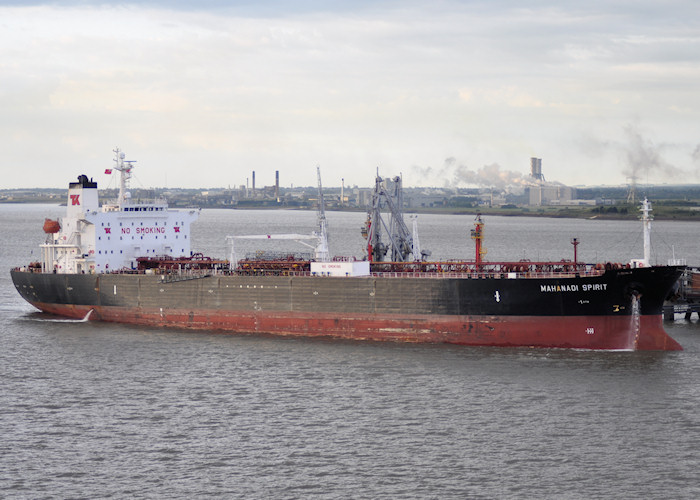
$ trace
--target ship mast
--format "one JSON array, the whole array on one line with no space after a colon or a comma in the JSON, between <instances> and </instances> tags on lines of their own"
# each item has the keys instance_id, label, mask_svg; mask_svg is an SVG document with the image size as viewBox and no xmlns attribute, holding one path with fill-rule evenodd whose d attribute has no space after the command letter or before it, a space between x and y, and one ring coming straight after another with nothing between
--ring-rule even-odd
<instances>
[{"instance_id":1,"label":"ship mast","mask_svg":"<svg viewBox=\"0 0 700 500\"><path fill-rule=\"evenodd\" d=\"M136 161L125 161L125 154L118 147L113 150L115 154L115 158L113 161L117 163L114 169L120 171L120 184L118 200L118 205L126 204L130 197L129 186L129 181L131 178L132 164Z\"/></svg>"},{"instance_id":2,"label":"ship mast","mask_svg":"<svg viewBox=\"0 0 700 500\"><path fill-rule=\"evenodd\" d=\"M475 263L477 271L481 269L481 266L483 262L483 257L486 255L487 251L483 246L483 240L484 236L483 232L484 224L481 218L481 214L478 213L475 220L474 227L471 231L471 237L475 242Z\"/></svg>"},{"instance_id":3,"label":"ship mast","mask_svg":"<svg viewBox=\"0 0 700 500\"><path fill-rule=\"evenodd\" d=\"M654 218L649 214L652 210L651 204L646 197L645 197L640 210L642 213L641 219L643 223L643 233L644 255L644 266L650 266L650 256L651 244L650 240L651 222Z\"/></svg>"},{"instance_id":4,"label":"ship mast","mask_svg":"<svg viewBox=\"0 0 700 500\"><path fill-rule=\"evenodd\" d=\"M419 239L418 233L417 216L412 216L412 228L413 232L412 241L412 249L413 257L414 261L418 262L422 260L422 256Z\"/></svg>"},{"instance_id":5,"label":"ship mast","mask_svg":"<svg viewBox=\"0 0 700 500\"><path fill-rule=\"evenodd\" d=\"M317 214L319 230L316 234L318 238L318 244L315 250L315 256L317 261L326 262L330 260L328 243L327 224L325 213L325 204L322 187L320 168L317 165L318 189L318 209Z\"/></svg>"}]
</instances>

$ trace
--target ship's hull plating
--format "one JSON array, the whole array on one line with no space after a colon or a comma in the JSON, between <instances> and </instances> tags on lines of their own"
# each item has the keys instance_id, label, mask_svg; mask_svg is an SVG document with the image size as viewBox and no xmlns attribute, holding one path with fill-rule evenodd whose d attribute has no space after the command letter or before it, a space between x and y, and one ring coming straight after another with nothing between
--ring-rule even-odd
<instances>
[{"instance_id":1,"label":"ship's hull plating","mask_svg":"<svg viewBox=\"0 0 700 500\"><path fill-rule=\"evenodd\" d=\"M604 349L679 350L681 346L665 333L662 323L662 302L680 274L680 269L671 267L654 267L641 269L610 271L594 277L522 278L375 277L293 277L218 275L194 279L176 279L161 275L104 274L100 275L48 274L13 271L12 278L19 293L29 302L42 311L69 317L108 321L242 333L264 333L277 335L419 342L439 342L465 345L524 346Z\"/></svg>"}]
</instances>

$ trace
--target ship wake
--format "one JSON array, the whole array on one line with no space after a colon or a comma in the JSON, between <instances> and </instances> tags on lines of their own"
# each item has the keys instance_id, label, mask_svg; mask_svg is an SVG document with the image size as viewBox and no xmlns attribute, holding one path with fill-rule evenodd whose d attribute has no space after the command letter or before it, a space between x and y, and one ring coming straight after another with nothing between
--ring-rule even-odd
<instances>
[{"instance_id":1,"label":"ship wake","mask_svg":"<svg viewBox=\"0 0 700 500\"><path fill-rule=\"evenodd\" d=\"M32 318L33 321L45 322L68 323L83 323L88 322L90 317L93 312L93 309L90 309L83 318L79 319L52 318Z\"/></svg>"}]
</instances>

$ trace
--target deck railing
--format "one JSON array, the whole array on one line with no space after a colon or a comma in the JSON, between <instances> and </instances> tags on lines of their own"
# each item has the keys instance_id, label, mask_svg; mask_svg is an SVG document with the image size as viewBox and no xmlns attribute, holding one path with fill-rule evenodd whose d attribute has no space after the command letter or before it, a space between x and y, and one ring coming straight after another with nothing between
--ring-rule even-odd
<instances>
[{"instance_id":1,"label":"deck railing","mask_svg":"<svg viewBox=\"0 0 700 500\"><path fill-rule=\"evenodd\" d=\"M496 272L411 272L373 272L368 275L360 276L342 276L349 278L377 278L400 279L410 278L429 279L523 279L590 277L600 276L604 273L604 269L589 268L585 270L540 272L536 271L510 272L506 273ZM216 268L211 269L187 269L163 271L158 269L148 270L134 270L128 269L114 270L104 274L131 274L160 276L162 280L170 282L212 276L268 276L291 277L316 277L320 279L332 277L309 271L269 270L248 270L244 271ZM41 270L29 267L16 267L13 271L34 272L42 272Z\"/></svg>"}]
</instances>

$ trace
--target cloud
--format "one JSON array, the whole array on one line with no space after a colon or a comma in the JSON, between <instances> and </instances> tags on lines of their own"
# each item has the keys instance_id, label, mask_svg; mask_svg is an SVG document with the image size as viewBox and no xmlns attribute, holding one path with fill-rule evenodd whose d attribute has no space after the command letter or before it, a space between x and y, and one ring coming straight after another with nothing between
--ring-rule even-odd
<instances>
[{"instance_id":1,"label":"cloud","mask_svg":"<svg viewBox=\"0 0 700 500\"><path fill-rule=\"evenodd\" d=\"M700 96L700 15L696 1L680 1L673 10L660 3L628 10L602 1L541 4L448 1L435 4L390 1L270 3L190 2L103 3L98 6L77 2L18 2L0 7L0 133L13 139L3 149L3 161L34 173L29 177L13 170L4 179L8 185L25 186L28 178L52 187L65 185L65 170L51 167L58 163L88 174L98 161L110 164L112 147L119 145L133 157L151 159L139 174L145 183L157 184L166 168L170 186L207 182L243 184L250 170L275 172L297 184L315 185L315 164L327 165L349 184L370 185L377 165L397 173L416 165L436 165L433 176L451 183L490 178L493 183L505 172L527 171L530 156L543 157L549 178L565 182L624 182L619 154L625 146L625 169L636 173L645 162L655 165L651 170L676 175L671 166L687 171L688 151L695 149ZM610 132L598 165L591 165L588 153L572 154L574 142L581 136L601 137L600 130ZM638 136L621 131L631 120L654 131ZM192 164L198 165L198 177L190 176ZM466 170L465 164L484 166Z\"/></svg>"}]
</instances>

